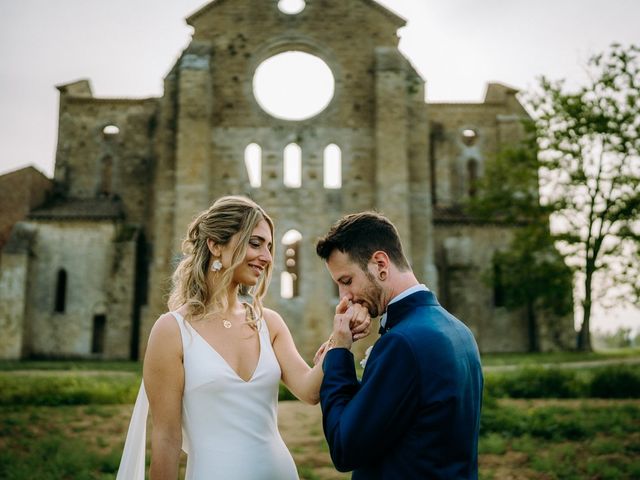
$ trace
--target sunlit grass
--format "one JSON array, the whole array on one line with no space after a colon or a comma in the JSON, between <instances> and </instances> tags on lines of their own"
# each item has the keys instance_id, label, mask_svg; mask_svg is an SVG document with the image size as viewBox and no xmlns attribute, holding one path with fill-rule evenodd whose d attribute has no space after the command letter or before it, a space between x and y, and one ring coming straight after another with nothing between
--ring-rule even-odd
<instances>
[{"instance_id":1,"label":"sunlit grass","mask_svg":"<svg viewBox=\"0 0 640 480\"><path fill-rule=\"evenodd\" d=\"M136 372L141 372L142 368L141 362L129 361L110 361L86 360L0 360L0 371L46 370L47 371L55 370L64 371L113 371Z\"/></svg>"}]
</instances>

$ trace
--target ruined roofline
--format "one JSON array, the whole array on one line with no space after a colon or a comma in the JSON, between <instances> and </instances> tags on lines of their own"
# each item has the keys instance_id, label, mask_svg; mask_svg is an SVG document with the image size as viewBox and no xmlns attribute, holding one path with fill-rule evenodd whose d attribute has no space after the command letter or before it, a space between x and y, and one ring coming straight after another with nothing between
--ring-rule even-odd
<instances>
[{"instance_id":1,"label":"ruined roofline","mask_svg":"<svg viewBox=\"0 0 640 480\"><path fill-rule=\"evenodd\" d=\"M381 5L374 0L360 0L370 5L378 10L386 16L390 18L393 22L397 24L397 28L405 27L407 20L394 12Z\"/></svg>"},{"instance_id":2,"label":"ruined roofline","mask_svg":"<svg viewBox=\"0 0 640 480\"><path fill-rule=\"evenodd\" d=\"M94 97L92 87L89 79L79 79L79 80L64 84L56 85L55 88L59 90L61 98L65 98L65 101L75 103L80 102L115 103L135 103L142 104L159 100L161 97L144 97L140 98L128 97Z\"/></svg>"},{"instance_id":3,"label":"ruined roofline","mask_svg":"<svg viewBox=\"0 0 640 480\"><path fill-rule=\"evenodd\" d=\"M63 84L56 85L55 88L60 91L60 95L71 96L93 97L93 90L89 79L83 78L75 81L70 82Z\"/></svg>"},{"instance_id":4,"label":"ruined roofline","mask_svg":"<svg viewBox=\"0 0 640 480\"><path fill-rule=\"evenodd\" d=\"M406 25L407 21L402 17L376 2L375 0L358 0L367 4L381 12L400 28ZM187 17L186 16L185 22L189 25L193 27L193 22L210 10L221 3L229 0L212 0L211 2L203 6ZM345 1L357 1L355 0L342 0Z\"/></svg>"},{"instance_id":5,"label":"ruined roofline","mask_svg":"<svg viewBox=\"0 0 640 480\"><path fill-rule=\"evenodd\" d=\"M124 97L102 97L98 98L94 97L69 97L65 99L69 103L87 103L110 104L138 104L142 105L155 103L163 97L128 98Z\"/></svg>"},{"instance_id":6,"label":"ruined roofline","mask_svg":"<svg viewBox=\"0 0 640 480\"><path fill-rule=\"evenodd\" d=\"M48 202L44 205L33 210L28 214L27 219L32 220L102 220L106 219L117 220L122 219L125 217L121 201L113 199L92 199L54 199Z\"/></svg>"},{"instance_id":7,"label":"ruined roofline","mask_svg":"<svg viewBox=\"0 0 640 480\"><path fill-rule=\"evenodd\" d=\"M430 105L448 105L455 106L460 105L471 106L500 105L504 104L506 100L509 96L515 96L520 93L520 89L515 88L500 82L491 81L486 83L485 93L483 99L477 102L461 102L451 101L437 102L439 101L431 102L425 102Z\"/></svg>"},{"instance_id":8,"label":"ruined roofline","mask_svg":"<svg viewBox=\"0 0 640 480\"><path fill-rule=\"evenodd\" d=\"M52 180L53 179L49 177L34 165L32 164L28 164L30 165L15 167L14 169L4 172L0 174L0 179L6 176L15 174L23 171L32 170L46 178L50 180Z\"/></svg>"}]
</instances>

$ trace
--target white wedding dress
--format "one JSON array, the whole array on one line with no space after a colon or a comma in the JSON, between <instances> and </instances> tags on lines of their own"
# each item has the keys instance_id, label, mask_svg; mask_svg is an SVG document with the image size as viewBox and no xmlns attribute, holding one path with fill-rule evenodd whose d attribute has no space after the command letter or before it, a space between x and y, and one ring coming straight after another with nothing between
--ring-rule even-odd
<instances>
[{"instance_id":1,"label":"white wedding dress","mask_svg":"<svg viewBox=\"0 0 640 480\"><path fill-rule=\"evenodd\" d=\"M242 380L220 355L178 313L172 312L179 325L182 337L185 380L182 412L183 450L188 454L185 480L298 480L298 474L294 462L280 435L277 426L277 397L281 371L271 344L266 322L259 323L260 352L259 359L253 375L249 381ZM142 384L134 409L117 480L144 480L145 438L148 401Z\"/></svg>"}]
</instances>

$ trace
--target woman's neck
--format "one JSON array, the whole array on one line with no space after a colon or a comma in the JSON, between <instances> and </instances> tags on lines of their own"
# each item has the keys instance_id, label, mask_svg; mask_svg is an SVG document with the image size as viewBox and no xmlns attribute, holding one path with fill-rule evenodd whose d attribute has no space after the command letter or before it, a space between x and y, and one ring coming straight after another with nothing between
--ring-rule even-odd
<instances>
[{"instance_id":1,"label":"woman's neck","mask_svg":"<svg viewBox=\"0 0 640 480\"><path fill-rule=\"evenodd\" d=\"M239 303L240 303L238 298L239 284L230 284L227 293L227 303L229 311L233 311L234 309L238 307Z\"/></svg>"}]
</instances>

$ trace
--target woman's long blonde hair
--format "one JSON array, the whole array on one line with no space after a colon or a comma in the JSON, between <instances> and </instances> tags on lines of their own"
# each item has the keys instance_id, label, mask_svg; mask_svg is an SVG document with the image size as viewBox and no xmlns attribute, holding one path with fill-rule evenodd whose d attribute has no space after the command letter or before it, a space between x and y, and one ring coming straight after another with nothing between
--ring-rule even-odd
<instances>
[{"instance_id":1,"label":"woman's long blonde hair","mask_svg":"<svg viewBox=\"0 0 640 480\"><path fill-rule=\"evenodd\" d=\"M227 294L235 268L244 261L250 237L257 224L264 219L268 224L273 238L274 230L273 221L258 204L245 197L237 196L225 196L215 201L211 207L198 215L189 226L186 237L182 243L183 257L172 276L173 285L168 304L170 311L187 304L187 314L193 318L214 312L221 312L228 308ZM231 265L217 273L213 282L209 281L209 275L212 256L206 241L211 238L217 245L223 246L228 244L235 235L239 236L232 255ZM269 263L255 286L246 292L252 299L252 306L255 311L254 320L261 320L263 313L262 301L270 282L273 264ZM269 249L273 258L274 252L272 244Z\"/></svg>"}]
</instances>

